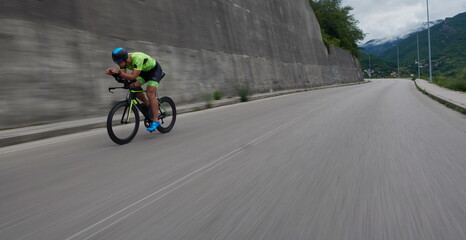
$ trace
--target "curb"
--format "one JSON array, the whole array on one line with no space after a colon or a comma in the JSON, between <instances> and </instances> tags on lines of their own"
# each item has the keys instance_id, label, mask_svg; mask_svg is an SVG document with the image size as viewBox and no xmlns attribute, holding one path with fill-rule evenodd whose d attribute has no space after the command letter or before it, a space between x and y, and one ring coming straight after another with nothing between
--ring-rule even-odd
<instances>
[{"instance_id":1,"label":"curb","mask_svg":"<svg viewBox=\"0 0 466 240\"><path fill-rule=\"evenodd\" d=\"M91 123L79 126L72 127L52 130L46 131L34 132L29 134L25 134L8 137L0 140L0 147L4 147L23 143L28 142L40 140L53 137L85 131L96 128L104 127L107 125L103 122L98 123Z\"/></svg>"},{"instance_id":2,"label":"curb","mask_svg":"<svg viewBox=\"0 0 466 240\"><path fill-rule=\"evenodd\" d=\"M13 145L55 137L63 135L81 132L93 129L106 127L106 117L98 117L96 118L92 118L74 121L48 124L43 125L5 130L0 130L0 148ZM229 105L236 104L241 102L239 97L235 97L224 99L212 101L210 108L205 102L178 106L177 108L177 114L181 114L209 109ZM368 83L371 81L365 81L353 83L337 84L319 87L289 90L266 93L249 96L248 101L252 101L262 99L303 92L338 87L356 85Z\"/></svg>"},{"instance_id":3,"label":"curb","mask_svg":"<svg viewBox=\"0 0 466 240\"><path fill-rule=\"evenodd\" d=\"M448 107L465 115L466 115L466 108L463 107L455 103L444 99L429 92L424 89L423 89L417 84L416 79L414 82L417 89L421 92L440 103Z\"/></svg>"}]
</instances>

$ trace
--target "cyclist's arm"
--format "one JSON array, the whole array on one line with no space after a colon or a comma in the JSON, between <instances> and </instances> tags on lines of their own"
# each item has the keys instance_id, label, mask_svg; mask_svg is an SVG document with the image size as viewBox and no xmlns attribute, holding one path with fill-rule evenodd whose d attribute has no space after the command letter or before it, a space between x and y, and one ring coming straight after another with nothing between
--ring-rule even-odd
<instances>
[{"instance_id":1,"label":"cyclist's arm","mask_svg":"<svg viewBox=\"0 0 466 240\"><path fill-rule=\"evenodd\" d=\"M126 70L120 70L120 77L121 77L128 80L135 80L139 75L141 71L142 70L134 70L130 73L126 73Z\"/></svg>"},{"instance_id":2,"label":"cyclist's arm","mask_svg":"<svg viewBox=\"0 0 466 240\"><path fill-rule=\"evenodd\" d=\"M122 73L126 73L126 69L121 69L111 68L107 68L106 73L108 75L116 74L120 72L121 71Z\"/></svg>"}]
</instances>

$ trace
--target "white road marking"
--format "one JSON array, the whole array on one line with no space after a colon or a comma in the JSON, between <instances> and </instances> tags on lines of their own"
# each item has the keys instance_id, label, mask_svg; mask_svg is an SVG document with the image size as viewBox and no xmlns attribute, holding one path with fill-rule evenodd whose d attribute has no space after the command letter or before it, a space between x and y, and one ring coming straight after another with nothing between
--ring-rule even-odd
<instances>
[{"instance_id":1,"label":"white road marking","mask_svg":"<svg viewBox=\"0 0 466 240\"><path fill-rule=\"evenodd\" d=\"M107 229L138 211L166 196L172 192L189 183L198 177L208 172L223 163L246 151L250 147L257 145L266 139L279 132L295 124L319 108L315 108L304 114L299 116L296 118L285 123L261 136L244 145L240 146L227 154L196 170L183 177L160 189L109 216L65 239L69 240L73 239L90 231L100 225L107 223L83 239L88 239ZM118 218L111 221L111 219L121 214L123 215ZM157 194L164 192L167 191L161 195L156 197ZM135 207L134 211L129 209ZM150 200L151 197L155 197L154 199ZM149 201L143 204L147 199ZM125 213L128 209L129 213ZM136 205L144 204L140 206Z\"/></svg>"}]
</instances>

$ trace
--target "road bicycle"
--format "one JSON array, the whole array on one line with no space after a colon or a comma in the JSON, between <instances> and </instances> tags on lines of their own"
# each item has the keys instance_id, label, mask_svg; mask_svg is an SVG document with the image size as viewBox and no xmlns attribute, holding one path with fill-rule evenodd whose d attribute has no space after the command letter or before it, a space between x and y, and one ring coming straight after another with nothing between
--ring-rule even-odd
<instances>
[{"instance_id":1,"label":"road bicycle","mask_svg":"<svg viewBox=\"0 0 466 240\"><path fill-rule=\"evenodd\" d=\"M111 109L108 115L107 122L107 132L112 141L121 145L129 143L136 135L139 129L140 119L138 109L144 117L144 124L147 128L150 125L152 117L152 112L149 106L147 106L139 101L136 97L138 93L147 92L140 87L129 86L137 80L129 80L119 77L116 73L113 76L117 82L122 83L124 87L111 87L107 89L111 94L113 89L127 89L129 90L125 100L116 103ZM167 133L171 131L174 126L176 119L176 107L174 102L169 96L164 96L157 99L159 107L159 113L158 118L161 125L156 129L162 133ZM162 78L166 75L163 72Z\"/></svg>"}]
</instances>

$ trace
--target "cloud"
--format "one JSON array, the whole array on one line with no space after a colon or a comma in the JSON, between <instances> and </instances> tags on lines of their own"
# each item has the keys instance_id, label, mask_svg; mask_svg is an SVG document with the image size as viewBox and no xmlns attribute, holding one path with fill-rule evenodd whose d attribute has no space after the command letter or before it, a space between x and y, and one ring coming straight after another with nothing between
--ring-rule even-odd
<instances>
[{"instance_id":1,"label":"cloud","mask_svg":"<svg viewBox=\"0 0 466 240\"><path fill-rule=\"evenodd\" d=\"M396 7L388 7L383 11L375 11L370 14L364 16L360 21L360 26L364 31L369 33L372 36L377 36L373 38L396 38L410 30L412 30L414 25L419 25L423 22L420 17L419 4L415 5L408 5Z\"/></svg>"},{"instance_id":2,"label":"cloud","mask_svg":"<svg viewBox=\"0 0 466 240\"><path fill-rule=\"evenodd\" d=\"M422 0L342 0L342 6L350 6L354 9L351 13L359 22L358 26L366 33L366 37L363 42L373 39L392 39L403 36L421 27L427 20L426 1ZM430 21L452 17L461 12L466 12L466 3L462 0L434 1L429 1Z\"/></svg>"}]
</instances>

